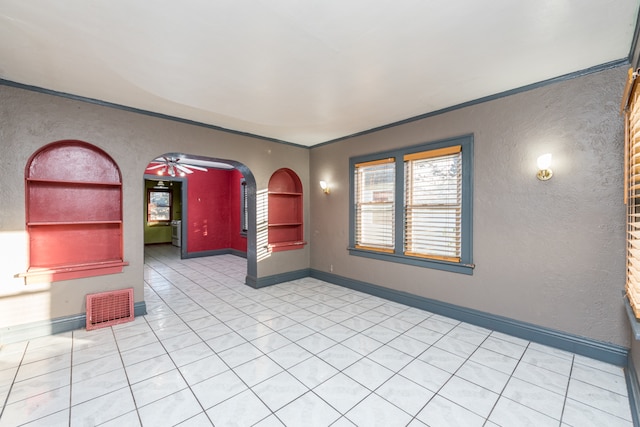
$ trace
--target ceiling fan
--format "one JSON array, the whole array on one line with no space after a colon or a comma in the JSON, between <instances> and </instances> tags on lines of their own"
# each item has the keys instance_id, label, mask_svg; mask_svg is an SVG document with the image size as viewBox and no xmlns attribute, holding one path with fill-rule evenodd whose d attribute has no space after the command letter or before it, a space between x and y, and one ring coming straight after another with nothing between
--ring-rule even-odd
<instances>
[{"instance_id":1,"label":"ceiling fan","mask_svg":"<svg viewBox=\"0 0 640 427\"><path fill-rule=\"evenodd\" d=\"M152 161L146 169L147 171L156 170L156 174L160 175L164 175L166 174L172 177L176 177L176 174L183 177L187 174L191 174L195 170L207 172L207 168L186 163L179 163L182 159L174 157L169 157L163 156Z\"/></svg>"}]
</instances>

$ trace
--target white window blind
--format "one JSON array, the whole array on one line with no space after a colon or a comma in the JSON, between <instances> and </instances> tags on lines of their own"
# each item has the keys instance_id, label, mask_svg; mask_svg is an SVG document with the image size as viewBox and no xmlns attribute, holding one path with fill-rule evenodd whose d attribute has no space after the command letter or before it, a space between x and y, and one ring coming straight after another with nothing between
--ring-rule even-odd
<instances>
[{"instance_id":1,"label":"white window blind","mask_svg":"<svg viewBox=\"0 0 640 427\"><path fill-rule=\"evenodd\" d=\"M246 233L248 230L248 200L247 185L245 180L241 180L241 232Z\"/></svg>"},{"instance_id":2,"label":"white window blind","mask_svg":"<svg viewBox=\"0 0 640 427\"><path fill-rule=\"evenodd\" d=\"M630 69L623 105L625 116L625 199L627 206L627 269L626 292L628 299L636 317L640 319L640 94L635 83L635 74Z\"/></svg>"},{"instance_id":3,"label":"white window blind","mask_svg":"<svg viewBox=\"0 0 640 427\"><path fill-rule=\"evenodd\" d=\"M456 262L460 262L461 252L461 231L462 169L461 146L452 146L444 148L405 155L405 227L404 250L406 255Z\"/></svg>"},{"instance_id":4,"label":"white window blind","mask_svg":"<svg viewBox=\"0 0 640 427\"><path fill-rule=\"evenodd\" d=\"M355 242L357 248L389 252L394 252L395 202L395 158L389 158L356 164L354 169L355 197Z\"/></svg>"}]
</instances>

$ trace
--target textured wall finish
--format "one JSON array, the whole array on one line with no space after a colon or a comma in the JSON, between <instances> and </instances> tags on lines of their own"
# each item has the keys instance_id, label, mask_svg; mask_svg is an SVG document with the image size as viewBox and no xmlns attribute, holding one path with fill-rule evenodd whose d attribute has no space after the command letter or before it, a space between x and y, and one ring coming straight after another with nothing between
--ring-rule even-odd
<instances>
[{"instance_id":1,"label":"textured wall finish","mask_svg":"<svg viewBox=\"0 0 640 427\"><path fill-rule=\"evenodd\" d=\"M618 345L629 346L629 328L624 313L621 294L625 280L625 210L622 199L623 123L619 108L627 68L621 67L561 82L373 133L311 149L311 182L330 181L333 190L328 197L318 191L312 193L311 268L378 285ZM473 253L476 266L472 276L468 276L358 257L348 255L349 181L348 157L428 142L469 133L474 134L474 184ZM537 156L552 152L554 177L543 183L535 178Z\"/></svg>"},{"instance_id":2,"label":"textured wall finish","mask_svg":"<svg viewBox=\"0 0 640 427\"><path fill-rule=\"evenodd\" d=\"M240 161L255 175L258 193L265 190L271 173L284 166L293 169L303 182L305 197L305 239L310 242L304 249L277 253L257 263L259 278L311 268L402 291L619 345L629 346L629 332L621 298L624 281L624 206L622 202L622 162L623 128L618 109L627 70L622 67L558 83L366 135L307 150L0 85L0 145L3 155L0 222L0 327L83 313L85 293L134 286L136 302L142 300L144 168L151 159L170 151ZM470 133L474 133L474 275L468 276L357 257L348 255L348 157L418 144ZM28 266L25 231L24 168L31 153L49 142L69 138L87 141L105 150L118 163L123 175L125 260L131 262L122 274L25 287L14 275ZM546 183L535 179L537 155L552 152L554 177ZM331 183L331 195L323 194L318 184L321 179Z\"/></svg>"}]
</instances>

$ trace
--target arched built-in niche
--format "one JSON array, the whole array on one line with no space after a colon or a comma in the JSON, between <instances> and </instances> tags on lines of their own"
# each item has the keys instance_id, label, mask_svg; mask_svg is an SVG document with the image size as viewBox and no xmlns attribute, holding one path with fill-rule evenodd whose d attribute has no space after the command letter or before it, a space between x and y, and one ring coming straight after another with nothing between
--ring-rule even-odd
<instances>
[{"instance_id":1,"label":"arched built-in niche","mask_svg":"<svg viewBox=\"0 0 640 427\"><path fill-rule=\"evenodd\" d=\"M268 240L270 251L275 252L302 248L305 244L303 230L303 191L301 181L295 172L287 168L282 168L273 173L269 181L268 188Z\"/></svg>"},{"instance_id":2,"label":"arched built-in niche","mask_svg":"<svg viewBox=\"0 0 640 427\"><path fill-rule=\"evenodd\" d=\"M119 168L110 156L102 150L86 142L74 140L63 140L46 145L32 155L27 164L25 172L26 188L26 213L30 252L28 272L21 274L28 279L45 279L49 281L65 280L121 272L126 263L123 259L122 182Z\"/></svg>"}]
</instances>

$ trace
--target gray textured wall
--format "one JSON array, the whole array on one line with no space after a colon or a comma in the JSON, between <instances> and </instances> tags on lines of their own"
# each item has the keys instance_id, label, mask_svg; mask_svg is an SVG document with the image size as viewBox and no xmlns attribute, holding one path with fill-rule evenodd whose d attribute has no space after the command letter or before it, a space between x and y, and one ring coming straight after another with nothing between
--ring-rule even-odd
<instances>
[{"instance_id":1,"label":"gray textured wall","mask_svg":"<svg viewBox=\"0 0 640 427\"><path fill-rule=\"evenodd\" d=\"M144 170L149 161L163 153L177 152L237 161L247 166L255 177L258 191L265 191L271 174L279 168L286 167L296 170L307 192L309 169L309 153L308 149L233 134L73 100L0 85L0 136L2 184L0 190L2 205L0 212L0 327L29 323L42 320L84 313L84 296L88 293L134 286L136 302L143 299L143 262ZM123 174L124 258L131 264L120 274L39 285L25 285L14 274L25 271L28 265L28 243L25 231L25 209L24 170L30 155L45 144L62 139L80 139L102 148L116 161ZM309 264L309 247L299 250L276 253L257 264L258 277L307 268ZM308 197L305 197L305 224L309 220Z\"/></svg>"},{"instance_id":2,"label":"gray textured wall","mask_svg":"<svg viewBox=\"0 0 640 427\"><path fill-rule=\"evenodd\" d=\"M239 161L249 167L256 178L258 190L265 189L271 174L280 167L290 167L300 175L305 191L305 233L312 249L275 253L258 264L258 277L310 267L327 272L332 264L335 274L615 344L629 346L629 332L620 294L624 286L624 207L622 203L622 119L617 112L627 70L622 67L555 84L333 144L307 150L0 85L0 146L2 150L2 172L0 229L0 327L82 313L85 293L134 286L137 301L142 299L143 233L143 172L147 162L159 154L176 151ZM348 157L469 133L475 134L474 219L474 276L468 276L348 256ZM27 264L24 207L24 168L29 156L41 146L58 139L81 139L103 148L119 165L123 173L125 257L131 264L123 274L55 283L50 286L25 286L12 275L25 269ZM535 159L546 151L554 153L554 178L545 184L535 179ZM332 194L324 196L317 183L323 178L332 184Z\"/></svg>"},{"instance_id":3,"label":"gray textured wall","mask_svg":"<svg viewBox=\"0 0 640 427\"><path fill-rule=\"evenodd\" d=\"M625 280L625 209L623 203L623 121L619 109L627 68L620 67L554 84L339 142L314 148L311 152L311 184L326 180L332 183L332 193L327 197L319 191L312 191L311 206L312 241L311 268L329 272L332 264L334 274L606 342L629 347L629 327L624 314L621 295ZM450 273L348 255L348 157L399 147L403 147L469 133L475 136L474 159L473 254L476 267L472 276ZM535 179L537 157L546 152L552 152L554 176L548 183Z\"/></svg>"}]
</instances>

